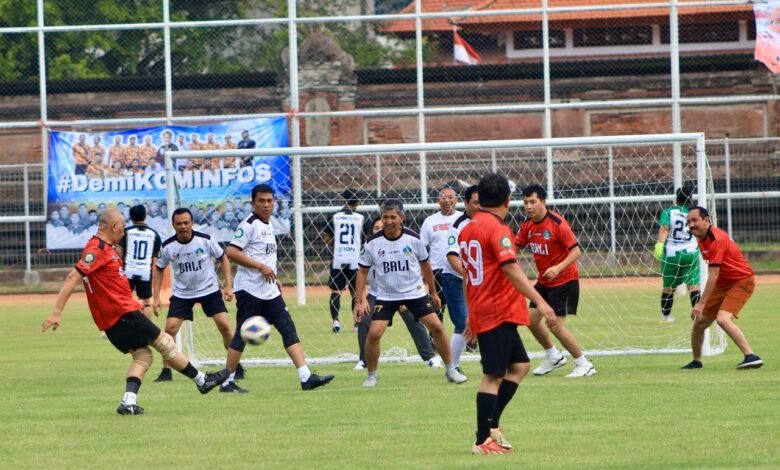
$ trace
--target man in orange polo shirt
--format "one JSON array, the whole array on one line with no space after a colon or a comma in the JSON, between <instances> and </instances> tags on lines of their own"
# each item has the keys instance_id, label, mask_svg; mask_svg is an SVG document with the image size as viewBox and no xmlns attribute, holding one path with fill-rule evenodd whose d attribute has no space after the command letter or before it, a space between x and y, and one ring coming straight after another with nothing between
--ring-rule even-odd
<instances>
[{"instance_id":1,"label":"man in orange polo shirt","mask_svg":"<svg viewBox=\"0 0 780 470\"><path fill-rule=\"evenodd\" d=\"M737 369L749 369L758 368L763 365L763 360L754 353L741 330L734 322L742 308L751 296L755 287L753 271L743 256L739 248L726 232L712 225L708 209L697 206L690 209L687 216L687 223L691 234L696 237L702 256L708 263L708 279L700 300L694 307L691 316L694 321L691 334L693 360L681 368L686 369L701 369L702 346L706 329L715 321L731 338L744 355L744 360L737 365Z\"/></svg>"}]
</instances>

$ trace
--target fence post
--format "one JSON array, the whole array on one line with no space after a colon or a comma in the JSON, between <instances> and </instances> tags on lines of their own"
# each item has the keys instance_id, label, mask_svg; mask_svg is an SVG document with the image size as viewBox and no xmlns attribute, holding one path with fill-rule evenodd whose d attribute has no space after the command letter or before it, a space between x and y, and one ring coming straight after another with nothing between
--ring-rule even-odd
<instances>
[{"instance_id":1,"label":"fence post","mask_svg":"<svg viewBox=\"0 0 780 470\"><path fill-rule=\"evenodd\" d=\"M726 194L729 195L726 201L727 233L728 231L729 236L733 238L732 229L732 209L731 188L730 165L730 151L729 136L727 135L724 140L724 152L725 174Z\"/></svg>"},{"instance_id":2,"label":"fence post","mask_svg":"<svg viewBox=\"0 0 780 470\"><path fill-rule=\"evenodd\" d=\"M24 277L24 281L25 285L38 284L40 283L40 273L32 271L31 254L31 232L29 219L30 214L29 187L29 178L28 163L24 163L23 170L23 183L24 205L24 213L26 218L28 218L25 222L25 247L26 269Z\"/></svg>"}]
</instances>

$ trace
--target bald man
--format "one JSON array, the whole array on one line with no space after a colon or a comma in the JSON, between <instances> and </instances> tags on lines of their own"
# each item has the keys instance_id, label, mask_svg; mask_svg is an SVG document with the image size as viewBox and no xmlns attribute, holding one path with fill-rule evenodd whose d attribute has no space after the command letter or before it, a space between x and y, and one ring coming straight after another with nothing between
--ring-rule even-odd
<instances>
[{"instance_id":1,"label":"bald man","mask_svg":"<svg viewBox=\"0 0 780 470\"><path fill-rule=\"evenodd\" d=\"M133 299L121 259L113 247L124 236L124 216L114 207L105 210L99 220L97 233L88 242L75 266L68 274L59 292L51 315L42 324L43 333L51 327L54 331L60 326L62 311L80 279L86 292L89 308L96 325L116 348L124 354L131 354L132 362L126 373L126 390L116 412L122 415L135 415L144 413L144 409L137 404L137 395L145 374L152 364L152 354L150 346L157 350L172 367L194 381L199 391L204 395L228 378L229 372L226 368L218 372L205 374L194 367L186 356L176 350L174 338L162 331L141 312L141 305Z\"/></svg>"}]
</instances>

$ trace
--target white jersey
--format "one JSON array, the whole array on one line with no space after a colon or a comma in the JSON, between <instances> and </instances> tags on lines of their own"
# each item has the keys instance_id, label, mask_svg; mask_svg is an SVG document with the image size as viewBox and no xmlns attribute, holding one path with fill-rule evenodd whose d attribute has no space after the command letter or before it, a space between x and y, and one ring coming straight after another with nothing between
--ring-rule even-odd
<instances>
[{"instance_id":1,"label":"white jersey","mask_svg":"<svg viewBox=\"0 0 780 470\"><path fill-rule=\"evenodd\" d=\"M420 237L424 244L430 248L430 259L432 270L442 270L446 261L446 255L448 247L448 237L449 231L452 225L463 213L456 210L453 214L446 216L439 212L428 217L423 222L420 233Z\"/></svg>"},{"instance_id":2,"label":"white jersey","mask_svg":"<svg viewBox=\"0 0 780 470\"><path fill-rule=\"evenodd\" d=\"M458 243L459 236L464 227L471 221L469 215L463 214L454 221L448 235L448 246L446 256L446 260L443 269L443 273L452 275L462 279L462 276L455 271L449 261L449 255L453 254L460 259L460 251Z\"/></svg>"},{"instance_id":3,"label":"white jersey","mask_svg":"<svg viewBox=\"0 0 780 470\"><path fill-rule=\"evenodd\" d=\"M124 269L127 277L131 279L135 278L144 281L150 281L151 279L153 258L158 258L161 246L161 238L155 231L144 224L135 224L125 229L124 236L120 242L120 245L123 251L123 257Z\"/></svg>"},{"instance_id":4,"label":"white jersey","mask_svg":"<svg viewBox=\"0 0 780 470\"><path fill-rule=\"evenodd\" d=\"M327 231L333 238L333 257L331 267L334 269L340 269L347 264L351 270L357 269L360 253L360 248L362 244L361 235L363 225L365 217L361 214L355 212L348 208L346 208L341 211L336 213L332 216L331 223Z\"/></svg>"},{"instance_id":5,"label":"white jersey","mask_svg":"<svg viewBox=\"0 0 780 470\"><path fill-rule=\"evenodd\" d=\"M378 300L407 300L420 298L427 295L421 273L420 262L426 261L429 257L426 249L417 233L409 229L404 228L401 236L393 240L386 238L383 232L378 232L370 237L366 242L360 256L359 266L367 269L374 268L375 280L374 292Z\"/></svg>"},{"instance_id":6,"label":"white jersey","mask_svg":"<svg viewBox=\"0 0 780 470\"><path fill-rule=\"evenodd\" d=\"M214 265L214 259L221 259L224 255L224 251L214 238L207 234L193 230L193 237L188 242L180 242L174 235L163 242L160 256L157 262L157 268L164 269L170 262L173 273L173 295L179 298L188 299L205 296L218 291L220 287Z\"/></svg>"},{"instance_id":7,"label":"white jersey","mask_svg":"<svg viewBox=\"0 0 780 470\"><path fill-rule=\"evenodd\" d=\"M230 245L241 250L252 259L270 267L276 275L277 271L277 245L273 227L270 222L266 223L253 213L243 220L238 226ZM276 283L267 282L259 270L238 265L234 281L234 291L244 291L262 300L268 300L278 297L281 293Z\"/></svg>"},{"instance_id":8,"label":"white jersey","mask_svg":"<svg viewBox=\"0 0 780 470\"><path fill-rule=\"evenodd\" d=\"M687 223L687 218L688 208L684 206L674 206L664 210L661 216L661 225L665 225L669 227L669 234L666 240L665 249L667 257L672 257L682 252L692 253L696 253L698 249L698 245L696 240L689 231Z\"/></svg>"}]
</instances>

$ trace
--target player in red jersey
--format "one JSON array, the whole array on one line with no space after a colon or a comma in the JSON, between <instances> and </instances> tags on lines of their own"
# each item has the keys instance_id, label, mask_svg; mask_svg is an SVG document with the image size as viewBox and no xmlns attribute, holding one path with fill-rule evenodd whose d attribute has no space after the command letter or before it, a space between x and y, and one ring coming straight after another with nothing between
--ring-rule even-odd
<instances>
[{"instance_id":1,"label":"player in red jersey","mask_svg":"<svg viewBox=\"0 0 780 470\"><path fill-rule=\"evenodd\" d=\"M691 334L693 360L681 368L686 369L701 369L702 346L706 329L715 321L731 338L744 355L744 360L737 365L737 369L749 369L758 368L763 365L763 360L753 352L746 338L734 321L742 308L751 296L755 287L755 281L752 269L743 256L738 246L726 232L712 225L709 213L705 207L696 206L689 209L687 222L690 233L696 237L702 256L708 263L708 278L701 297L693 309L691 317L694 321Z\"/></svg>"},{"instance_id":2,"label":"player in red jersey","mask_svg":"<svg viewBox=\"0 0 780 470\"><path fill-rule=\"evenodd\" d=\"M469 312L469 320L464 335L468 341L476 335L482 358L483 375L477 395L477 426L476 441L472 448L473 454L500 454L511 453L511 446L503 436L499 423L500 416L529 370L529 359L517 330L519 325L527 325L531 322L524 295L533 301L552 329L556 323L556 317L552 309L532 286L518 263L512 241L512 233L504 219L508 211L510 192L508 180L503 175L487 174L479 181L478 192L481 209L477 211L458 237L461 257L465 267L464 284Z\"/></svg>"},{"instance_id":3,"label":"player in red jersey","mask_svg":"<svg viewBox=\"0 0 780 470\"><path fill-rule=\"evenodd\" d=\"M229 372L226 368L216 373L205 374L197 370L182 353L176 350L175 343L171 336L163 332L140 311L140 304L133 299L121 259L113 247L124 237L124 217L116 208L109 208L104 211L100 218L97 233L89 240L76 265L69 273L58 294L52 314L42 324L43 333L50 328L55 330L60 326L62 311L79 281L82 280L93 319L98 327L118 350L132 355L132 362L126 373L126 390L122 401L117 409L118 414L127 415L143 414L144 410L135 401L145 374L152 362L152 354L149 346L154 347L174 368L193 380L201 393L205 394L228 378Z\"/></svg>"},{"instance_id":4,"label":"player in red jersey","mask_svg":"<svg viewBox=\"0 0 780 470\"><path fill-rule=\"evenodd\" d=\"M538 280L534 287L553 308L558 319L556 327L549 329L574 359L575 369L565 377L571 378L596 375L596 370L592 363L585 357L574 336L566 327L566 316L576 315L579 298L579 277L576 261L581 253L578 242L571 228L562 215L548 209L546 205L547 194L545 189L537 184L529 185L523 192L524 206L528 218L521 226L514 241L519 248L530 247L538 272ZM546 329L541 323L541 315L532 302L531 306L531 324L529 328L536 339L545 350L546 358L532 373L538 376L547 374L566 363L566 358L554 345Z\"/></svg>"}]
</instances>

